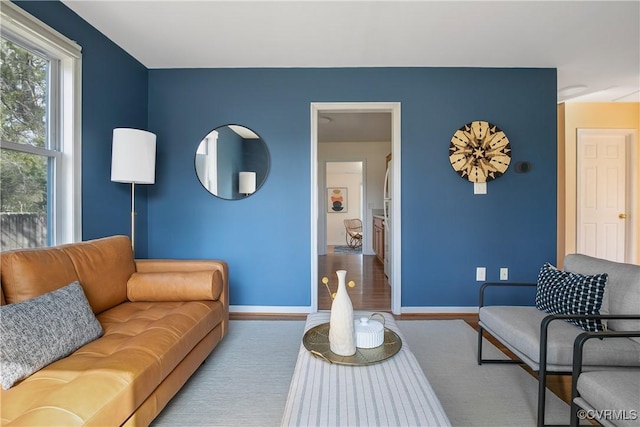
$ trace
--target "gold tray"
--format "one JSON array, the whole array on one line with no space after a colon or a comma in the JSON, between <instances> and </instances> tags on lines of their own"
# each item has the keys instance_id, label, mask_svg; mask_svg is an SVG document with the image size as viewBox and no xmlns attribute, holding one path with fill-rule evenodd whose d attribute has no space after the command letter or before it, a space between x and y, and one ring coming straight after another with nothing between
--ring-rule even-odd
<instances>
[{"instance_id":1,"label":"gold tray","mask_svg":"<svg viewBox=\"0 0 640 427\"><path fill-rule=\"evenodd\" d=\"M305 347L314 356L330 363L340 364L345 365L360 366L375 364L387 359L398 353L402 346L401 338L393 331L385 327L383 344L374 348L356 348L356 353L351 356L340 356L332 352L329 345L329 323L323 323L308 330L303 337L303 343Z\"/></svg>"}]
</instances>

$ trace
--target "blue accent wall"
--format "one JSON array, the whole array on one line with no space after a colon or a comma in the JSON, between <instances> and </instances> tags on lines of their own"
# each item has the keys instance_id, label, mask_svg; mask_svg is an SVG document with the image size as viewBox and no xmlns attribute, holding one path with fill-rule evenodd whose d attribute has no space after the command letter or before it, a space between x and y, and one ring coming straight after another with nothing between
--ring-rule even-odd
<instances>
[{"instance_id":1,"label":"blue accent wall","mask_svg":"<svg viewBox=\"0 0 640 427\"><path fill-rule=\"evenodd\" d=\"M402 306L477 306L479 283L475 281L476 266L487 266L487 280L498 280L499 267L510 267L510 281L534 281L542 263L556 259L556 71L552 69L397 68L352 68L348 69L195 69L149 70L149 128L158 134L158 181L149 190L149 256L155 258L220 258L229 262L232 305L285 306L306 306L310 304L310 102L401 102L402 129ZM247 199L229 202L213 197L200 186L193 169L196 147L209 130L225 123L237 123L251 128L265 140L272 158L269 176L261 190ZM529 174L516 174L512 166L501 178L488 184L488 195L473 195L473 185L456 174L448 162L448 146L456 129L473 120L485 120L500 126L510 139L514 161L527 160L534 166ZM531 303L531 293L507 293L505 303Z\"/></svg>"},{"instance_id":2,"label":"blue accent wall","mask_svg":"<svg viewBox=\"0 0 640 427\"><path fill-rule=\"evenodd\" d=\"M147 107L148 71L143 65L60 2L56 1L15 1L16 5L79 44L82 48L82 220L83 241L115 234L130 235L131 189L129 184L110 182L112 130L117 127L147 128ZM139 184L136 188L136 209L138 214L136 221L136 257L147 257L147 219L146 186Z\"/></svg>"},{"instance_id":3,"label":"blue accent wall","mask_svg":"<svg viewBox=\"0 0 640 427\"><path fill-rule=\"evenodd\" d=\"M114 127L139 127L158 134L156 185L138 187L137 256L155 258L218 258L230 262L230 302L235 305L280 306L308 306L310 302L310 102L401 102L402 115L402 306L476 306L479 283L475 281L475 267L486 266L488 281L498 280L499 267L509 267L510 281L534 281L542 263L556 259L556 69L402 68L300 69L195 69L149 70L59 2L18 1L19 6L83 46L83 231L85 240L115 234L129 234L130 186L110 182L111 136ZM194 170L194 156L199 142L211 129L229 123L243 124L258 133L267 144L272 159L268 179L256 194L238 201L224 201L209 194L199 183ZM511 166L504 176L488 184L488 195L473 195L473 185L457 176L448 162L449 141L455 130L476 119L495 123L508 134L513 152L512 164L523 159L534 165L530 174L516 174ZM532 303L531 293L507 293L501 303Z\"/></svg>"}]
</instances>

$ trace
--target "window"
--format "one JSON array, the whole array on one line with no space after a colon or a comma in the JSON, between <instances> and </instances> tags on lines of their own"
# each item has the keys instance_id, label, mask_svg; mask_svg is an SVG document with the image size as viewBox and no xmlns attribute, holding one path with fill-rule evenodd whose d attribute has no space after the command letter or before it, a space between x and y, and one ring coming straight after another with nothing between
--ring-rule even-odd
<instances>
[{"instance_id":1,"label":"window","mask_svg":"<svg viewBox=\"0 0 640 427\"><path fill-rule=\"evenodd\" d=\"M80 146L80 102L81 62L80 47L9 2L4 2L0 12L3 25L0 30L0 101L0 212L1 250L47 246L81 240Z\"/></svg>"}]
</instances>

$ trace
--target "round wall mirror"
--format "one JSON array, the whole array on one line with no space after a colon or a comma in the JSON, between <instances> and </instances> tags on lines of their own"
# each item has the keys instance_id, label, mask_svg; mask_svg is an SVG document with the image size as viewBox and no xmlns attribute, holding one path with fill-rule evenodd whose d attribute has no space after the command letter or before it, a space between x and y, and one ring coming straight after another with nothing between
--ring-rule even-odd
<instances>
[{"instance_id":1,"label":"round wall mirror","mask_svg":"<svg viewBox=\"0 0 640 427\"><path fill-rule=\"evenodd\" d=\"M204 137L198 146L195 157L195 168L198 178L205 189L215 196L227 200L238 200L249 196L259 190L266 180L269 171L270 163L269 153L266 145L260 136L249 128L238 125L226 125L215 128Z\"/></svg>"}]
</instances>

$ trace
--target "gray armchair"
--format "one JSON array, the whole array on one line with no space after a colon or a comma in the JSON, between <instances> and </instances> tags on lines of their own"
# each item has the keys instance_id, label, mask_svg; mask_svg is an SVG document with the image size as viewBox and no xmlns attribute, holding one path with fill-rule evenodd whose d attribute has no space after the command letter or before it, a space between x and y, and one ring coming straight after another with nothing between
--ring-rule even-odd
<instances>
[{"instance_id":1,"label":"gray armchair","mask_svg":"<svg viewBox=\"0 0 640 427\"><path fill-rule=\"evenodd\" d=\"M623 338L640 338L640 331L608 331L604 332L586 332L579 335L574 342L572 382L571 411L571 426L575 427L579 425L580 420L594 420L604 426L615 426L636 427L640 426L640 368L583 371L584 348L587 341L596 338L607 341Z\"/></svg>"},{"instance_id":2,"label":"gray armchair","mask_svg":"<svg viewBox=\"0 0 640 427\"><path fill-rule=\"evenodd\" d=\"M504 363L504 360L487 360L482 357L482 339L484 331L488 332L516 355L520 359L507 362L525 364L538 373L539 387L538 392L537 425L545 426L544 418L547 374L571 375L573 370L573 346L576 339L584 330L564 320L573 319L599 319L607 323L608 329L621 331L640 330L640 266L609 261L578 254L570 254L565 257L564 270L585 275L608 273L600 315L550 315L532 306L499 306L485 305L485 293L492 289L496 291L511 286L536 286L536 283L484 283L480 290L478 348L478 365L489 363ZM589 340L583 361L584 370L590 370L613 368L640 368L640 341L634 338L611 340Z\"/></svg>"}]
</instances>

